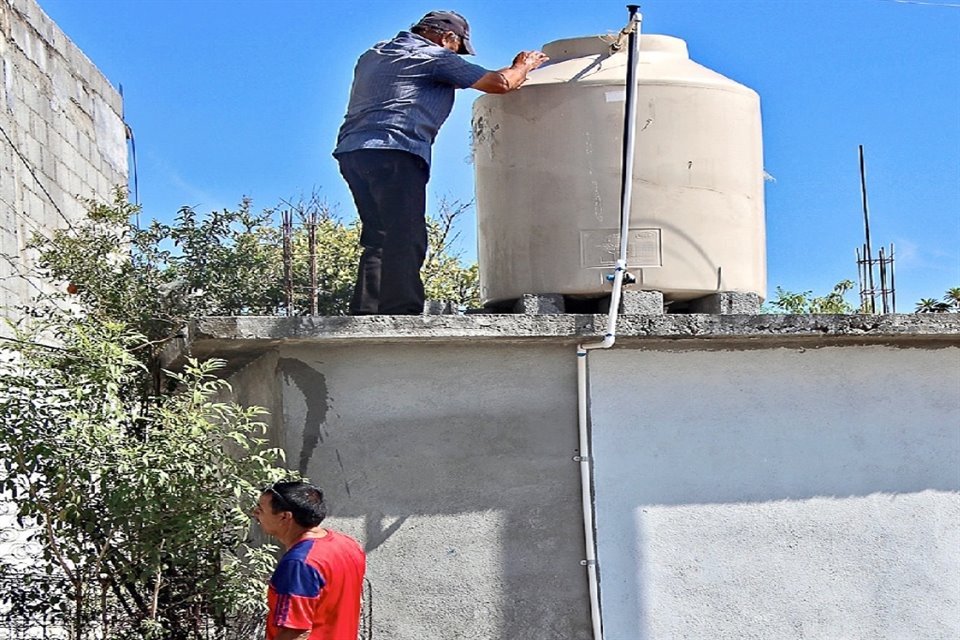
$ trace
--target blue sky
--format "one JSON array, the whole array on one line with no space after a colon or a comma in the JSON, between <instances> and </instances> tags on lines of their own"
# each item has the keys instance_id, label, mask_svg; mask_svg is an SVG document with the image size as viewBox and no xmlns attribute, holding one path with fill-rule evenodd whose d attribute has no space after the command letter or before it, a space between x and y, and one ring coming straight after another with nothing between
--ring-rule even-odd
<instances>
[{"instance_id":1,"label":"blue sky","mask_svg":"<svg viewBox=\"0 0 960 640\"><path fill-rule=\"evenodd\" d=\"M853 252L863 239L857 146L865 146L873 246L896 244L898 312L911 311L919 297L940 297L948 287L960 286L960 0L652 0L642 3L643 31L684 38L694 60L758 91L763 111L765 169L776 181L766 183L768 286L826 293L837 281L857 278ZM136 134L140 197L145 217L169 220L180 206L191 205L201 212L235 206L245 194L261 209L315 190L346 217L353 216L352 202L330 154L345 107L355 59L374 42L391 37L431 9L456 9L471 22L477 63L492 69L507 65L516 53L557 39L617 31L627 22L625 3L618 0L502 2L497 0L453 0L449 2L336 0L39 0L41 6L115 85L124 85L126 118ZM439 136L430 188L431 203L441 196L469 201L473 196L473 176L469 156L470 107L478 92L465 90ZM462 228L465 256L475 260L474 217Z\"/></svg>"}]
</instances>

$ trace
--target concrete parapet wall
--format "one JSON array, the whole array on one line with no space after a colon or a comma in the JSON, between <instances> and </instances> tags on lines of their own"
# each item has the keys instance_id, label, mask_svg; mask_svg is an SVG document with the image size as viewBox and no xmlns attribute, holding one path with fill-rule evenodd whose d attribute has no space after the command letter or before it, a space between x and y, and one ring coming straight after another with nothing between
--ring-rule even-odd
<instances>
[{"instance_id":1,"label":"concrete parapet wall","mask_svg":"<svg viewBox=\"0 0 960 640\"><path fill-rule=\"evenodd\" d=\"M29 299L33 285L12 275L30 258L24 250L32 235L65 226L84 215L85 207L79 198L109 199L112 188L127 185L126 139L120 94L33 0L0 0L0 169L0 252L13 260L0 259L0 308L6 316L11 307Z\"/></svg>"},{"instance_id":2,"label":"concrete parapet wall","mask_svg":"<svg viewBox=\"0 0 960 640\"><path fill-rule=\"evenodd\" d=\"M418 342L543 341L572 345L603 335L606 329L607 315L481 315L461 316L267 317L208 317L194 321L188 331L187 344L178 345L169 355L170 359L187 352L203 357L209 354L230 358L235 364L280 344L348 342L352 341L413 343ZM618 321L617 344L637 343L641 346L706 349L733 345L741 349L774 345L794 344L814 348L825 345L886 343L907 346L957 344L960 338L960 314L836 315L621 315Z\"/></svg>"},{"instance_id":3,"label":"concrete parapet wall","mask_svg":"<svg viewBox=\"0 0 960 640\"><path fill-rule=\"evenodd\" d=\"M588 356L601 598L606 640L681 638L831 639L954 638L960 629L960 346L960 316L752 316L622 317L617 347ZM604 316L499 316L299 319L208 318L193 324L189 347L194 356L224 355L235 362L231 380L238 399L270 405L274 440L286 449L289 463L325 487L332 503L331 525L355 535L368 550L374 612L374 636L408 640L581 640L591 638L580 509L574 344L598 337Z\"/></svg>"}]
</instances>

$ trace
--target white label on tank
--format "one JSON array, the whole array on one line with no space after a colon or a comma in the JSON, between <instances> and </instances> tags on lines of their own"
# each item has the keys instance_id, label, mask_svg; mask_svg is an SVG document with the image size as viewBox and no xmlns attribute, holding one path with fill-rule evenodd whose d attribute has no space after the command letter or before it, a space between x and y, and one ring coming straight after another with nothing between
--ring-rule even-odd
<instances>
[{"instance_id":1,"label":"white label on tank","mask_svg":"<svg viewBox=\"0 0 960 640\"><path fill-rule=\"evenodd\" d=\"M607 91L605 94L606 102L620 102L625 101L626 95L625 89L623 90Z\"/></svg>"},{"instance_id":2,"label":"white label on tank","mask_svg":"<svg viewBox=\"0 0 960 640\"><path fill-rule=\"evenodd\" d=\"M606 268L615 266L619 251L619 231L615 229L586 229L580 231L581 268ZM631 228L629 232L627 256L628 267L662 267L661 229L656 228Z\"/></svg>"}]
</instances>

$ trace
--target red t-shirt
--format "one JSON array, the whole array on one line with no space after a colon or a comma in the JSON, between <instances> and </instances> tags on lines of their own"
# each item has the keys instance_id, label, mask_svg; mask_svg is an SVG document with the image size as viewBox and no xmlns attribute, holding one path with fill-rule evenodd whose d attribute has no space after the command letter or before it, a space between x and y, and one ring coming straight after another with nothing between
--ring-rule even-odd
<instances>
[{"instance_id":1,"label":"red t-shirt","mask_svg":"<svg viewBox=\"0 0 960 640\"><path fill-rule=\"evenodd\" d=\"M319 538L304 538L292 546L281 558L270 581L268 592L267 640L274 640L281 627L303 631L310 630L309 640L356 640L358 635L363 577L365 570L365 555L359 544L349 536L328 529L326 536Z\"/></svg>"}]
</instances>

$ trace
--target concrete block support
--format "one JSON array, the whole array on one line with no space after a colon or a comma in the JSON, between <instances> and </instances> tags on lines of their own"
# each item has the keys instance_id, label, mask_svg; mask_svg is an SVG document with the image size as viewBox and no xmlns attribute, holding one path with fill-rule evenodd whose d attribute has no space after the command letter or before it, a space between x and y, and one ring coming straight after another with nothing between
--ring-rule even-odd
<instances>
[{"instance_id":1,"label":"concrete block support","mask_svg":"<svg viewBox=\"0 0 960 640\"><path fill-rule=\"evenodd\" d=\"M458 310L454 304L448 301L427 300L424 305L423 315L454 315L458 313Z\"/></svg>"},{"instance_id":2,"label":"concrete block support","mask_svg":"<svg viewBox=\"0 0 960 640\"><path fill-rule=\"evenodd\" d=\"M621 294L620 308L619 313L634 315L660 315L664 313L664 300L662 292L656 291L642 291L624 290ZM600 313L609 313L610 298L600 301L599 308Z\"/></svg>"},{"instance_id":3,"label":"concrete block support","mask_svg":"<svg viewBox=\"0 0 960 640\"><path fill-rule=\"evenodd\" d=\"M514 313L533 315L550 315L563 314L565 310L564 300L562 294L524 294L517 302L514 307Z\"/></svg>"},{"instance_id":4,"label":"concrete block support","mask_svg":"<svg viewBox=\"0 0 960 640\"><path fill-rule=\"evenodd\" d=\"M693 313L711 314L720 315L753 314L760 313L761 299L756 293L748 292L718 292L689 302L689 311Z\"/></svg>"}]
</instances>

